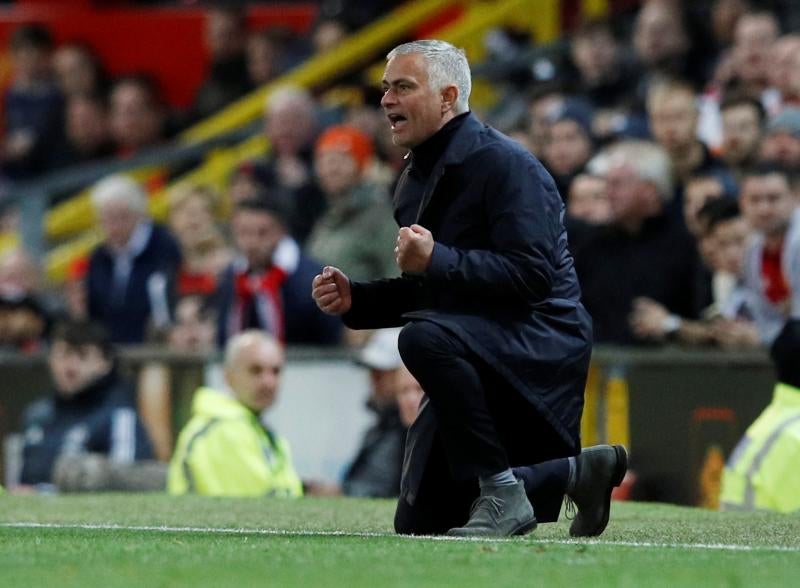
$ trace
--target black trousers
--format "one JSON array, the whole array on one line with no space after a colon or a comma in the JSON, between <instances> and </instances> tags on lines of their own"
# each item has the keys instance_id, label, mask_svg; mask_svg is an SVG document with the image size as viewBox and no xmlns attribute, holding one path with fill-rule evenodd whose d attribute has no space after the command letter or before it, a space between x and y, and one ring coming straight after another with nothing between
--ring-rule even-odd
<instances>
[{"instance_id":1,"label":"black trousers","mask_svg":"<svg viewBox=\"0 0 800 588\"><path fill-rule=\"evenodd\" d=\"M412 463L405 465L419 477L419 487L414 489L413 496L401 495L395 517L395 528L400 534L439 534L468 521L471 503L479 495L478 476L496 473L510 466L519 466L514 473L524 481L538 520L542 522L556 521L566 486L568 466L565 458L573 453L523 396L514 390L455 335L430 321L408 323L400 334L399 349L405 365L420 383L428 397L433 414L425 417L435 419L435 436L428 452L412 454Z\"/></svg>"},{"instance_id":2,"label":"black trousers","mask_svg":"<svg viewBox=\"0 0 800 588\"><path fill-rule=\"evenodd\" d=\"M478 357L458 338L436 324L428 321L407 323L399 335L399 350L405 365L421 385L429 399L437 418L448 463L453 479L462 480L498 473L509 467L508 457L499 437L484 388L486 372Z\"/></svg>"}]
</instances>

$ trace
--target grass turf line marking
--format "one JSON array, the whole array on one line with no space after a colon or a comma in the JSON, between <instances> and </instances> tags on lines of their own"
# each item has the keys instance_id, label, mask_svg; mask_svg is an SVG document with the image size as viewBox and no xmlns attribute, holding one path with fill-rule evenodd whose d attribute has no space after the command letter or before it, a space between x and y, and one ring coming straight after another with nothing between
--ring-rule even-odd
<instances>
[{"instance_id":1,"label":"grass turf line marking","mask_svg":"<svg viewBox=\"0 0 800 588\"><path fill-rule=\"evenodd\" d=\"M0 528L88 530L211 534L319 537L384 538L388 537L412 540L424 540L474 542L505 542L519 540L514 538L495 538L399 535L392 533L332 531L312 531L304 530L292 531L272 529L244 528L187 527L169 526L103 524L78 523L70 524L26 522L0 523ZM669 543L647 542L562 539L531 539L530 543L544 545L586 545L657 549L675 549L754 552L763 551L796 553L800 552L800 547L773 545L765 545L761 546L711 543Z\"/></svg>"}]
</instances>

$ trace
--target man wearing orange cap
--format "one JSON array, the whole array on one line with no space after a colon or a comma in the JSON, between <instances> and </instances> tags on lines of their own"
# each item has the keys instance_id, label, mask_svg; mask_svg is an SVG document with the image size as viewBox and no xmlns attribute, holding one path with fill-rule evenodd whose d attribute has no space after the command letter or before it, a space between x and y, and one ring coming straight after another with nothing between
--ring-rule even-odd
<instances>
[{"instance_id":1,"label":"man wearing orange cap","mask_svg":"<svg viewBox=\"0 0 800 588\"><path fill-rule=\"evenodd\" d=\"M317 222L306 245L309 254L324 263L338 267L357 280L368 280L398 273L392 251L396 234L396 226L392 218L387 186L369 180L366 175L373 159L373 145L370 137L355 127L340 125L328 128L319 138L315 147L314 165L320 186L328 203L328 210Z\"/></svg>"}]
</instances>

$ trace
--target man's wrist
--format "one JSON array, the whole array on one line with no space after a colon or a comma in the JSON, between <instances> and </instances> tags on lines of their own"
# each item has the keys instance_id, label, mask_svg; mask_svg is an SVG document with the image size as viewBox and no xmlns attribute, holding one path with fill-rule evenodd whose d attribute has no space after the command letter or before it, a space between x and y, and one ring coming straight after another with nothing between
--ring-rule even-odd
<instances>
[{"instance_id":1,"label":"man's wrist","mask_svg":"<svg viewBox=\"0 0 800 588\"><path fill-rule=\"evenodd\" d=\"M682 319L677 315L673 314L669 314L662 322L662 327L663 331L666 335L670 335L676 333L681 327L682 323Z\"/></svg>"}]
</instances>

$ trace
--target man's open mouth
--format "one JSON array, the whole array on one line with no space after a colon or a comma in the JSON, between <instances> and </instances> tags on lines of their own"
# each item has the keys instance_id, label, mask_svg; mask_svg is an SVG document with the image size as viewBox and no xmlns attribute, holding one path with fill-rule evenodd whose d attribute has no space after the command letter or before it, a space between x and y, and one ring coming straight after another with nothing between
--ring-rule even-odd
<instances>
[{"instance_id":1,"label":"man's open mouth","mask_svg":"<svg viewBox=\"0 0 800 588\"><path fill-rule=\"evenodd\" d=\"M408 120L404 116L397 114L390 114L386 116L389 120L392 129L395 130L404 123Z\"/></svg>"}]
</instances>

